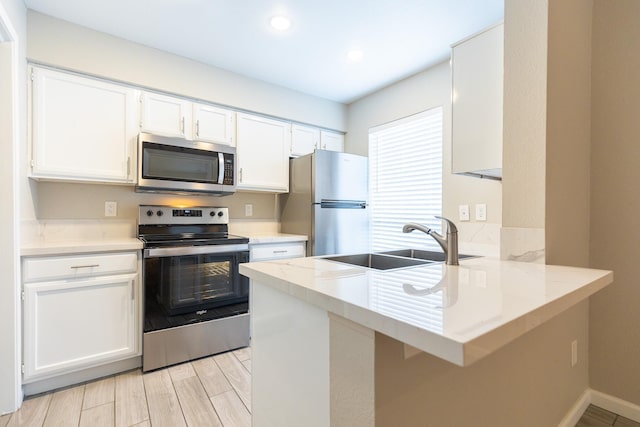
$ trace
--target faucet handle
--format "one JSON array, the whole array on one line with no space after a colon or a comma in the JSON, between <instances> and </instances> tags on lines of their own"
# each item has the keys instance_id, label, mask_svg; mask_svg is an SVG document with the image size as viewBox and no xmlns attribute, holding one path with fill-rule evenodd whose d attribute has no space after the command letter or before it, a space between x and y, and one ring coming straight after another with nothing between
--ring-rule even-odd
<instances>
[{"instance_id":1,"label":"faucet handle","mask_svg":"<svg viewBox=\"0 0 640 427\"><path fill-rule=\"evenodd\" d=\"M448 230L447 228L447 233L457 233L458 231L456 225L450 220L444 217L438 216L433 216L446 222L447 224Z\"/></svg>"}]
</instances>

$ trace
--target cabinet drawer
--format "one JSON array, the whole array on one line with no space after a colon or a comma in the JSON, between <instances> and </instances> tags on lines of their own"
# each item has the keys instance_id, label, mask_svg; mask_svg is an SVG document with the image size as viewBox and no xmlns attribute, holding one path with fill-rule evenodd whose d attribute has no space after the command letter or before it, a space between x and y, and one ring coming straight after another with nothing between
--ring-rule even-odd
<instances>
[{"instance_id":1,"label":"cabinet drawer","mask_svg":"<svg viewBox=\"0 0 640 427\"><path fill-rule=\"evenodd\" d=\"M47 280L86 277L110 274L135 273L137 270L137 252L128 252L127 253L99 254L52 257L24 258L23 263L23 281L28 282Z\"/></svg>"},{"instance_id":2,"label":"cabinet drawer","mask_svg":"<svg viewBox=\"0 0 640 427\"><path fill-rule=\"evenodd\" d=\"M266 244L252 245L250 249L250 255L251 261L258 261L278 259L305 257L305 242L294 242L296 243Z\"/></svg>"}]
</instances>

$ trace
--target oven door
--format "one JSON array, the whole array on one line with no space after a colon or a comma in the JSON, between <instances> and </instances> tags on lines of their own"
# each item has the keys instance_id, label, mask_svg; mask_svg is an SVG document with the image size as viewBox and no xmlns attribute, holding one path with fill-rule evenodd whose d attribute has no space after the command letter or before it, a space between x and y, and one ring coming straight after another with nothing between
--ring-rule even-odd
<instances>
[{"instance_id":1,"label":"oven door","mask_svg":"<svg viewBox=\"0 0 640 427\"><path fill-rule=\"evenodd\" d=\"M249 250L233 250L229 247L240 246L246 249L246 245L214 245L209 246L145 249L144 266L145 298L149 301L160 304L168 315L175 315L195 312L248 301L249 287L248 278L239 274L238 264L249 261Z\"/></svg>"}]
</instances>

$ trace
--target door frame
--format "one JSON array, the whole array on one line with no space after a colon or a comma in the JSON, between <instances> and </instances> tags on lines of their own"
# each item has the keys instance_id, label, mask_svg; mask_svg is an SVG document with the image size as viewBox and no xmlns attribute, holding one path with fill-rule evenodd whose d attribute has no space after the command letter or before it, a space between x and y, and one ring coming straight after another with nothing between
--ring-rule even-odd
<instances>
[{"instance_id":1,"label":"door frame","mask_svg":"<svg viewBox=\"0 0 640 427\"><path fill-rule=\"evenodd\" d=\"M18 167L20 128L19 118L20 109L18 81L19 64L18 57L18 37L10 18L2 3L0 3L0 76L9 76L8 80L0 81L0 87L8 96L0 96L0 158L9 159L9 164L0 171L0 191L4 203L11 203L11 209L0 210L0 249L4 255L0 260L0 269L3 273L3 279L0 283L0 346L4 351L0 353L0 414L12 412L18 409L21 405L23 397L21 386L21 309L19 263L19 212Z\"/></svg>"}]
</instances>

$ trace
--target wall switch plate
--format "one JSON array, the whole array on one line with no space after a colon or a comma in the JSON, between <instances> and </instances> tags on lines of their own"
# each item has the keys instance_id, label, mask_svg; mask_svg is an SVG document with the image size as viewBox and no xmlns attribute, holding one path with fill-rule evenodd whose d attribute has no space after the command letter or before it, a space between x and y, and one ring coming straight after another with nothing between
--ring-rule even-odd
<instances>
[{"instance_id":1,"label":"wall switch plate","mask_svg":"<svg viewBox=\"0 0 640 427\"><path fill-rule=\"evenodd\" d=\"M104 215L107 217L113 217L117 215L117 202L113 201L105 201L105 211Z\"/></svg>"},{"instance_id":2,"label":"wall switch plate","mask_svg":"<svg viewBox=\"0 0 640 427\"><path fill-rule=\"evenodd\" d=\"M476 210L475 217L476 221L486 221L487 219L487 211L486 204L476 204L475 208Z\"/></svg>"},{"instance_id":3,"label":"wall switch plate","mask_svg":"<svg viewBox=\"0 0 640 427\"><path fill-rule=\"evenodd\" d=\"M253 205L251 204L245 204L245 216L250 217L253 215Z\"/></svg>"},{"instance_id":4,"label":"wall switch plate","mask_svg":"<svg viewBox=\"0 0 640 427\"><path fill-rule=\"evenodd\" d=\"M470 216L469 205L459 205L459 220L462 221L468 221L470 220Z\"/></svg>"}]
</instances>

